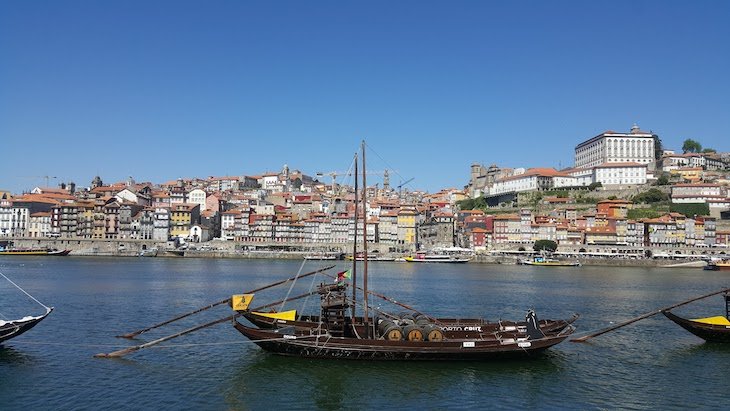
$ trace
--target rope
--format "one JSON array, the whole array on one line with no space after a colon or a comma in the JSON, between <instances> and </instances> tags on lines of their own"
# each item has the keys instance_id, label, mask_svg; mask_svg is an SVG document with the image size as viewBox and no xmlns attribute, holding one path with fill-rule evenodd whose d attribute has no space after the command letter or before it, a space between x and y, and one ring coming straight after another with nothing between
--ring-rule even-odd
<instances>
[{"instance_id":1,"label":"rope","mask_svg":"<svg viewBox=\"0 0 730 411\"><path fill-rule=\"evenodd\" d=\"M288 291L285 298L282 301L279 311L283 311L284 306L289 297L292 290L298 278L302 271L307 260L305 259L304 258L297 274L292 282Z\"/></svg>"},{"instance_id":2,"label":"rope","mask_svg":"<svg viewBox=\"0 0 730 411\"><path fill-rule=\"evenodd\" d=\"M34 301L44 307L47 311L51 309L50 308L42 303L23 289L11 280L1 272L0 271L0 275L25 294Z\"/></svg>"}]
</instances>

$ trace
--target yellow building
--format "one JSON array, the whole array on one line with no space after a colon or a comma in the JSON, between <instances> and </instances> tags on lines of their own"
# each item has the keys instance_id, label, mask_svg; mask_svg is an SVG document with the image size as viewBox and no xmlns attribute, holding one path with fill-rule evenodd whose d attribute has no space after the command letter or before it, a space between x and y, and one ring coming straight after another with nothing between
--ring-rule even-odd
<instances>
[{"instance_id":1,"label":"yellow building","mask_svg":"<svg viewBox=\"0 0 730 411\"><path fill-rule=\"evenodd\" d=\"M182 203L180 204L175 204L171 206L170 221L170 237L188 237L192 226L199 223L200 219L200 204Z\"/></svg>"},{"instance_id":2,"label":"yellow building","mask_svg":"<svg viewBox=\"0 0 730 411\"><path fill-rule=\"evenodd\" d=\"M407 246L413 246L417 243L416 224L417 211L413 208L401 208L398 214L397 225L398 223L398 243Z\"/></svg>"}]
</instances>

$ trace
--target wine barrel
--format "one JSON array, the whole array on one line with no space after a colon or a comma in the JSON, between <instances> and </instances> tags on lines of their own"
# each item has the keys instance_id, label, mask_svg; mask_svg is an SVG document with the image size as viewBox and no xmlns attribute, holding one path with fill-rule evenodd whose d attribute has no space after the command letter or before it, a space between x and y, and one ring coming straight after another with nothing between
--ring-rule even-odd
<instances>
[{"instance_id":1,"label":"wine barrel","mask_svg":"<svg viewBox=\"0 0 730 411\"><path fill-rule=\"evenodd\" d=\"M377 328L380 335L385 335L387 329L393 326L397 326L394 321L387 319L382 319L377 322L378 325Z\"/></svg>"},{"instance_id":2,"label":"wine barrel","mask_svg":"<svg viewBox=\"0 0 730 411\"><path fill-rule=\"evenodd\" d=\"M403 333L402 328L395 324L390 325L392 326L387 327L381 335L385 339L393 341L398 341L403 339Z\"/></svg>"},{"instance_id":3,"label":"wine barrel","mask_svg":"<svg viewBox=\"0 0 730 411\"><path fill-rule=\"evenodd\" d=\"M427 341L442 341L444 337L441 328L433 324L429 324L422 329L423 334Z\"/></svg>"},{"instance_id":4,"label":"wine barrel","mask_svg":"<svg viewBox=\"0 0 730 411\"><path fill-rule=\"evenodd\" d=\"M404 327L403 332L407 340L412 341L423 341L424 335L422 329L418 325L412 324Z\"/></svg>"}]
</instances>

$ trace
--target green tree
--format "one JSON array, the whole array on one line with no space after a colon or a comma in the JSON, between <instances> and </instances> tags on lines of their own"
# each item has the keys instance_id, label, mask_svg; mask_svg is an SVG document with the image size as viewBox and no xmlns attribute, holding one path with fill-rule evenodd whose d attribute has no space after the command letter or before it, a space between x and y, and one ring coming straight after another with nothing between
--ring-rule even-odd
<instances>
[{"instance_id":1,"label":"green tree","mask_svg":"<svg viewBox=\"0 0 730 411\"><path fill-rule=\"evenodd\" d=\"M669 183L669 178L667 174L668 173L662 173L658 178L656 182L656 185L668 185Z\"/></svg>"},{"instance_id":2,"label":"green tree","mask_svg":"<svg viewBox=\"0 0 730 411\"><path fill-rule=\"evenodd\" d=\"M692 218L699 215L710 215L709 205L705 203L672 203L670 207L670 211L680 213L684 215L689 218Z\"/></svg>"},{"instance_id":3,"label":"green tree","mask_svg":"<svg viewBox=\"0 0 730 411\"><path fill-rule=\"evenodd\" d=\"M662 142L658 135L654 134L653 133L652 137L654 140L655 146L654 150L655 150L654 156L656 161L660 160L662 156L664 151Z\"/></svg>"},{"instance_id":4,"label":"green tree","mask_svg":"<svg viewBox=\"0 0 730 411\"><path fill-rule=\"evenodd\" d=\"M711 148L704 148L703 150L702 148L702 153L716 153L717 151L715 149Z\"/></svg>"},{"instance_id":5,"label":"green tree","mask_svg":"<svg viewBox=\"0 0 730 411\"><path fill-rule=\"evenodd\" d=\"M700 143L692 139L686 139L683 144L682 149L684 153L698 153L702 151L702 147Z\"/></svg>"},{"instance_id":6,"label":"green tree","mask_svg":"<svg viewBox=\"0 0 730 411\"><path fill-rule=\"evenodd\" d=\"M656 210L652 208L634 208L628 210L627 214L627 218L633 220L638 220L646 218L658 218L661 214Z\"/></svg>"},{"instance_id":7,"label":"green tree","mask_svg":"<svg viewBox=\"0 0 730 411\"><path fill-rule=\"evenodd\" d=\"M635 203L643 203L647 204L656 203L668 200L668 195L656 188L652 188L644 192L638 194L633 197L632 200Z\"/></svg>"},{"instance_id":8,"label":"green tree","mask_svg":"<svg viewBox=\"0 0 730 411\"><path fill-rule=\"evenodd\" d=\"M537 240L534 245L533 247L534 251L541 251L545 250L546 251L553 252L557 249L558 245L555 241L549 240Z\"/></svg>"}]
</instances>

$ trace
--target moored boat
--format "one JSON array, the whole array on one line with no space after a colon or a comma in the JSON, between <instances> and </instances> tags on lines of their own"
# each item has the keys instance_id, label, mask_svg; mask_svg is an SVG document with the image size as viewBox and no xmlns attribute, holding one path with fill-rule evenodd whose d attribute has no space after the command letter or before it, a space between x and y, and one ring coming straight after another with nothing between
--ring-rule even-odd
<instances>
[{"instance_id":1,"label":"moored boat","mask_svg":"<svg viewBox=\"0 0 730 411\"><path fill-rule=\"evenodd\" d=\"M709 261L703 268L704 270L717 271L730 271L730 260L718 260L716 261Z\"/></svg>"},{"instance_id":2,"label":"moored boat","mask_svg":"<svg viewBox=\"0 0 730 411\"><path fill-rule=\"evenodd\" d=\"M0 255L8 255L31 256L65 256L69 254L72 250L61 250L46 248L12 248L8 249L0 249Z\"/></svg>"},{"instance_id":3,"label":"moored boat","mask_svg":"<svg viewBox=\"0 0 730 411\"><path fill-rule=\"evenodd\" d=\"M156 248L151 248L149 249L145 249L140 251L138 255L140 257L157 257L158 253L158 249Z\"/></svg>"},{"instance_id":4,"label":"moored boat","mask_svg":"<svg viewBox=\"0 0 730 411\"><path fill-rule=\"evenodd\" d=\"M29 297L45 308L46 312L44 314L37 316L25 316L18 319L0 320L0 343L1 343L24 333L34 327L49 315L53 311L53 307L46 306L36 299L7 277L4 274L0 273L7 281Z\"/></svg>"},{"instance_id":5,"label":"moored boat","mask_svg":"<svg viewBox=\"0 0 730 411\"><path fill-rule=\"evenodd\" d=\"M668 318L686 330L708 342L730 343L730 294L724 294L726 308L725 316L720 316L692 319L683 318L673 313L669 310L663 310L662 313Z\"/></svg>"},{"instance_id":6,"label":"moored boat","mask_svg":"<svg viewBox=\"0 0 730 411\"><path fill-rule=\"evenodd\" d=\"M412 256L407 256L403 258L406 262L429 263L467 263L472 259L469 257L462 257L451 255L437 254L417 253Z\"/></svg>"},{"instance_id":7,"label":"moored boat","mask_svg":"<svg viewBox=\"0 0 730 411\"><path fill-rule=\"evenodd\" d=\"M572 261L563 261L555 259L545 257L541 256L536 256L529 260L519 260L517 264L524 265L544 266L553 267L572 267L581 266L581 263L578 261L570 262Z\"/></svg>"},{"instance_id":8,"label":"moored boat","mask_svg":"<svg viewBox=\"0 0 730 411\"><path fill-rule=\"evenodd\" d=\"M523 331L517 325L508 330L495 327L486 332L481 326L474 324L457 325L441 324L431 317L420 318L423 321L395 322L396 317L381 310L369 307L367 235L367 223L364 218L362 222L363 248L363 268L362 289L357 284L356 269L358 265L353 263L352 276L352 299L347 296L349 271L339 272L335 284L320 284L317 290L320 296L320 316L309 324L285 324L277 323L277 328L255 328L243 324L234 316L234 327L244 336L266 351L281 355L323 359L388 360L487 360L532 357L565 340L575 329L569 324L547 334L541 328L535 312L531 310L526 314ZM231 307L244 316L253 295L239 295L231 297ZM427 260L424 255L420 262L463 262L449 256ZM358 203L356 194L355 215L355 239L358 231ZM353 255L357 255L357 241L353 241ZM362 290L362 300L356 298L357 289ZM367 190L363 188L362 195L364 205ZM358 303L362 308L362 314L357 316ZM354 188L358 194L358 178ZM363 164L365 153L365 145L363 141ZM363 186L367 187L363 171ZM357 176L357 160L354 167ZM240 305L236 301L244 301Z\"/></svg>"}]
</instances>

